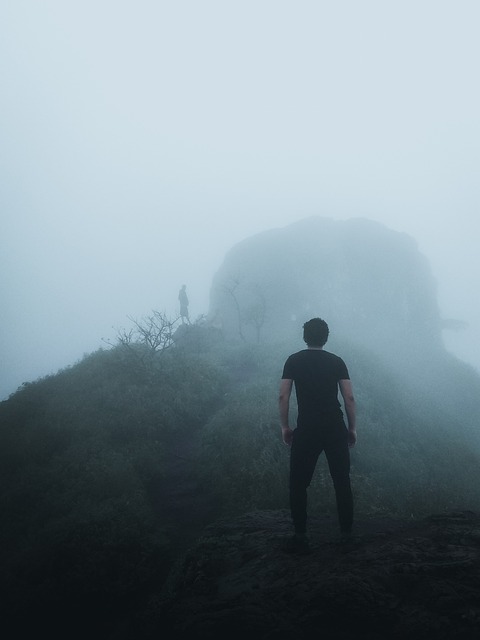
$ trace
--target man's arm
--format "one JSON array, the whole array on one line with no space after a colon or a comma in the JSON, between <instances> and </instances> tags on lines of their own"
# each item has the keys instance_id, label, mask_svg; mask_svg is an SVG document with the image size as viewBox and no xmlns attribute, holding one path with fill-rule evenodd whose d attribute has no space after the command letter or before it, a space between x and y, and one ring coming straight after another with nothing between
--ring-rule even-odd
<instances>
[{"instance_id":1,"label":"man's arm","mask_svg":"<svg viewBox=\"0 0 480 640\"><path fill-rule=\"evenodd\" d=\"M282 379L280 387L279 402L280 419L282 431L282 438L285 444L291 445L293 433L289 426L289 404L293 381L292 379Z\"/></svg>"},{"instance_id":2,"label":"man's arm","mask_svg":"<svg viewBox=\"0 0 480 640\"><path fill-rule=\"evenodd\" d=\"M351 380L347 379L343 379L339 381L339 386L344 402L348 426L348 443L350 447L354 446L357 440L356 431L356 419L355 400Z\"/></svg>"}]
</instances>

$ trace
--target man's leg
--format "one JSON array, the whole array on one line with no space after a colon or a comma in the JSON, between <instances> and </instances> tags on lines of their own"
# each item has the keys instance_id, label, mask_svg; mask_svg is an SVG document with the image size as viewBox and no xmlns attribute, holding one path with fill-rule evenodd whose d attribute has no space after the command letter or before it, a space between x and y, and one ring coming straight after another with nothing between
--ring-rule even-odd
<instances>
[{"instance_id":1,"label":"man's leg","mask_svg":"<svg viewBox=\"0 0 480 640\"><path fill-rule=\"evenodd\" d=\"M347 438L347 431L344 425L338 425L329 438L325 446L325 452L334 486L336 497L337 508L340 527L342 533L350 533L353 522L353 498L350 481L350 457Z\"/></svg>"},{"instance_id":2,"label":"man's leg","mask_svg":"<svg viewBox=\"0 0 480 640\"><path fill-rule=\"evenodd\" d=\"M292 519L297 536L306 534L307 510L307 489L310 484L321 449L312 442L312 439L295 429L291 448L290 465L290 503Z\"/></svg>"}]
</instances>

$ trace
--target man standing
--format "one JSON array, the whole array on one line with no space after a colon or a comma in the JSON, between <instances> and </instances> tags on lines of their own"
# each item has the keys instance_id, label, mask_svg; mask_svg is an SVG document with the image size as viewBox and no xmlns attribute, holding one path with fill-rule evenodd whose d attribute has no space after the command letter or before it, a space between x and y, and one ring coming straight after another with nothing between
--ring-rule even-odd
<instances>
[{"instance_id":1,"label":"man standing","mask_svg":"<svg viewBox=\"0 0 480 640\"><path fill-rule=\"evenodd\" d=\"M186 285L184 284L181 288L179 292L178 298L180 303L180 313L182 324L186 322L190 323L189 318L189 314L188 309L189 301L186 292Z\"/></svg>"},{"instance_id":2,"label":"man standing","mask_svg":"<svg viewBox=\"0 0 480 640\"><path fill-rule=\"evenodd\" d=\"M338 515L342 537L349 537L353 522L353 500L350 482L350 461L349 448L356 444L355 413L355 401L347 367L341 358L323 349L329 334L328 324L320 318L314 318L303 324L304 338L307 348L290 356L285 363L280 387L279 406L283 441L291 447L290 468L290 505L295 534L289 544L289 550L300 553L306 553L310 551L306 534L307 514L307 489L310 484L319 455L325 452L335 490ZM293 431L289 425L289 402L294 382L298 406L297 428ZM343 397L348 425L347 430L338 398L338 389Z\"/></svg>"}]
</instances>

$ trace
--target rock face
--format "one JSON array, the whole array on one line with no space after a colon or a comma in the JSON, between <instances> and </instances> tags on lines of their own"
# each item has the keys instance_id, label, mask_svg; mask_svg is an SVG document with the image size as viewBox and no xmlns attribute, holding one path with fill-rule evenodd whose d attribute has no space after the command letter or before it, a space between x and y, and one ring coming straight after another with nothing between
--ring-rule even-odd
<instances>
[{"instance_id":1,"label":"rock face","mask_svg":"<svg viewBox=\"0 0 480 640\"><path fill-rule=\"evenodd\" d=\"M310 520L310 531L313 553L307 556L292 556L283 551L284 538L292 532L288 513L283 511L249 513L230 522L220 522L209 527L196 546L188 552L173 573L154 609L157 633L161 627L165 637L181 639L243 638L269 640L324 638L329 640L348 639L472 639L480 637L480 515L470 512L449 513L414 522L374 519L358 521L355 538L345 546L336 541L336 523L327 517Z\"/></svg>"},{"instance_id":2,"label":"rock face","mask_svg":"<svg viewBox=\"0 0 480 640\"><path fill-rule=\"evenodd\" d=\"M414 240L407 235L395 232L380 224L364 219L340 221L319 217L312 217L283 228L258 234L239 243L231 249L214 279L211 291L209 319L214 326L221 327L226 337L255 342L298 338L299 327L309 318L319 316L325 318L340 338L383 352L393 343L411 345L412 351L419 345L424 349L441 345L441 323L436 298L436 288L426 260L418 250Z\"/></svg>"}]
</instances>

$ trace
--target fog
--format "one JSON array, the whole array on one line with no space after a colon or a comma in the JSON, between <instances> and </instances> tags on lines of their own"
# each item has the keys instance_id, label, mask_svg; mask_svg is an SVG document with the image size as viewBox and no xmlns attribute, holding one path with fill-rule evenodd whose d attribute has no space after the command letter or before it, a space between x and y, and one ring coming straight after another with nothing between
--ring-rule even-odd
<instances>
[{"instance_id":1,"label":"fog","mask_svg":"<svg viewBox=\"0 0 480 640\"><path fill-rule=\"evenodd\" d=\"M54 1L16 0L0 7L0 161L1 165L0 398L5 398L23 383L65 367L114 338L116 329L156 308L175 316L179 288L186 283L192 319L207 312L211 280L230 247L247 236L313 215L344 219L363 216L414 236L435 274L442 314L468 323L464 331L445 333L446 348L480 369L480 312L477 299L480 271L478 253L480 186L480 91L476 80L480 48L477 30L480 8L475 0L358 1L249 1Z\"/></svg>"}]
</instances>

